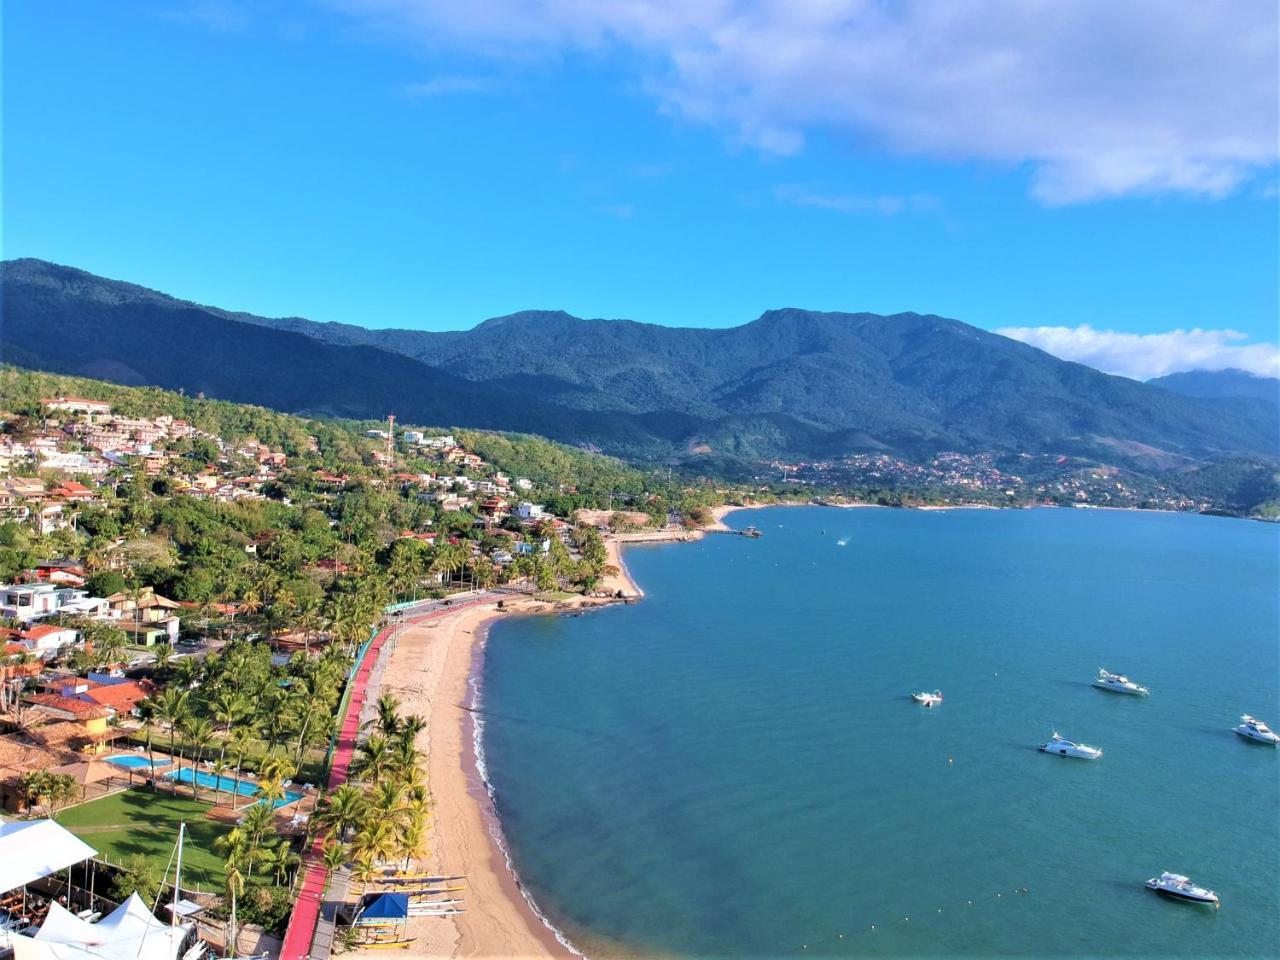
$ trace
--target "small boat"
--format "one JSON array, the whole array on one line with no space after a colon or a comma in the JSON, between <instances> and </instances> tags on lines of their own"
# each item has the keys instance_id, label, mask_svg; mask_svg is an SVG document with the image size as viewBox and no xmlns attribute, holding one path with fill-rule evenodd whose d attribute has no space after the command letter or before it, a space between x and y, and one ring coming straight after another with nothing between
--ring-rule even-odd
<instances>
[{"instance_id":1,"label":"small boat","mask_svg":"<svg viewBox=\"0 0 1280 960\"><path fill-rule=\"evenodd\" d=\"M1123 675L1112 673L1100 667L1097 677L1093 682L1095 687L1120 693L1143 696L1149 695L1149 691L1146 687L1136 683Z\"/></svg>"},{"instance_id":2,"label":"small boat","mask_svg":"<svg viewBox=\"0 0 1280 960\"><path fill-rule=\"evenodd\" d=\"M1146 887L1162 895L1175 899L1198 903L1212 903L1216 909L1220 906L1219 899L1216 893L1192 882L1188 877L1165 871L1159 876L1146 881Z\"/></svg>"},{"instance_id":3,"label":"small boat","mask_svg":"<svg viewBox=\"0 0 1280 960\"><path fill-rule=\"evenodd\" d=\"M1051 740L1039 746L1040 751L1066 757L1071 757L1094 760L1101 758L1103 754L1103 750L1087 745L1074 742L1064 738L1055 731L1052 735Z\"/></svg>"},{"instance_id":4,"label":"small boat","mask_svg":"<svg viewBox=\"0 0 1280 960\"><path fill-rule=\"evenodd\" d=\"M935 690L931 693L927 692L920 692L911 694L911 698L916 702L922 704L927 707L932 707L943 702L943 696L939 690Z\"/></svg>"},{"instance_id":5,"label":"small boat","mask_svg":"<svg viewBox=\"0 0 1280 960\"><path fill-rule=\"evenodd\" d=\"M1234 728L1234 732L1248 739L1272 745L1280 743L1280 736L1270 729L1267 724L1247 714L1241 717L1242 723Z\"/></svg>"},{"instance_id":6,"label":"small boat","mask_svg":"<svg viewBox=\"0 0 1280 960\"><path fill-rule=\"evenodd\" d=\"M398 871L385 874L378 878L378 882L389 883L435 883L465 880L465 875L440 876L418 873L412 873L405 871Z\"/></svg>"},{"instance_id":7,"label":"small boat","mask_svg":"<svg viewBox=\"0 0 1280 960\"><path fill-rule=\"evenodd\" d=\"M417 897L440 894L460 892L464 890L464 886L459 885L448 887L432 887L409 890L399 890L398 893L403 893L411 897Z\"/></svg>"},{"instance_id":8,"label":"small boat","mask_svg":"<svg viewBox=\"0 0 1280 960\"><path fill-rule=\"evenodd\" d=\"M394 940L379 940L365 941L358 944L358 947L365 949L406 949L417 940L416 936L409 938Z\"/></svg>"},{"instance_id":9,"label":"small boat","mask_svg":"<svg viewBox=\"0 0 1280 960\"><path fill-rule=\"evenodd\" d=\"M464 902L462 899L449 899L445 900L411 900L409 905L423 907L436 907L443 908L451 906L456 906Z\"/></svg>"}]
</instances>

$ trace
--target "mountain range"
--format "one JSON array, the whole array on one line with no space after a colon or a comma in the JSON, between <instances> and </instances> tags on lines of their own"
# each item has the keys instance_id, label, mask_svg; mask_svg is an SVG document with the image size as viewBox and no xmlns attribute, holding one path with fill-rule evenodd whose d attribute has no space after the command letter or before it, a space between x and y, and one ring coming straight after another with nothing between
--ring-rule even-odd
<instances>
[{"instance_id":1,"label":"mountain range","mask_svg":"<svg viewBox=\"0 0 1280 960\"><path fill-rule=\"evenodd\" d=\"M300 413L372 419L394 412L402 422L525 431L639 458L716 456L820 458L875 450L915 458L943 450L1055 452L1133 466L1167 468L1233 455L1280 456L1280 403L1265 390L1209 388L1204 377L1145 384L1058 359L1036 348L951 319L915 314L827 313L796 309L772 310L741 326L724 329L672 328L623 320L581 319L562 312L532 311L491 319L463 332L380 330L294 318L266 318L189 303L148 289L35 259L0 264L0 350L8 363L135 384L147 383Z\"/></svg>"}]
</instances>

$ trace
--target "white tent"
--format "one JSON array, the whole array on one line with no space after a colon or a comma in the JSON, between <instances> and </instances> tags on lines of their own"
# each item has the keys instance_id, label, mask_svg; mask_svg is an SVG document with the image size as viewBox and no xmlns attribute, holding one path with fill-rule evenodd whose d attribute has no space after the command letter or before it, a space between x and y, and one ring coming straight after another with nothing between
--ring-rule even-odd
<instances>
[{"instance_id":1,"label":"white tent","mask_svg":"<svg viewBox=\"0 0 1280 960\"><path fill-rule=\"evenodd\" d=\"M16 889L36 880L56 873L71 866L95 857L97 852L73 834L51 819L0 823L0 894Z\"/></svg>"},{"instance_id":2,"label":"white tent","mask_svg":"<svg viewBox=\"0 0 1280 960\"><path fill-rule=\"evenodd\" d=\"M173 927L154 917L136 893L113 912L96 924L87 923L55 902L51 904L48 916L34 937L17 936L13 938L15 960L176 960L190 926Z\"/></svg>"}]
</instances>

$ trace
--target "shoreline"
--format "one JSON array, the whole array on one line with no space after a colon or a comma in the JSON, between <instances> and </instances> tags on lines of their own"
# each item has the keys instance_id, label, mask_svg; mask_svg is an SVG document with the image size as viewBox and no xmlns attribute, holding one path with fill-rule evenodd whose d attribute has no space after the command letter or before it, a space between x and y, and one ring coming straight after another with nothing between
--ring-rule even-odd
<instances>
[{"instance_id":1,"label":"shoreline","mask_svg":"<svg viewBox=\"0 0 1280 960\"><path fill-rule=\"evenodd\" d=\"M408 956L569 958L585 956L536 904L514 868L484 768L482 679L485 650L491 625L504 617L556 615L639 600L646 596L626 565L622 548L630 543L694 542L711 532L732 530L724 521L731 512L779 506L819 506L823 504L793 502L719 506L711 509L713 523L696 530L671 529L609 536L604 539L610 562L618 572L602 579L596 595L549 603L521 595L505 600L501 610L495 601L409 627L399 636L381 687L399 697L406 712L423 714L428 720L418 743L427 755L427 778L433 805L427 858L421 864L439 875L465 875L464 913L446 917L412 919L408 934L418 938ZM889 508L872 503L824 504L842 509ZM957 505L931 508L937 510L1001 508Z\"/></svg>"},{"instance_id":2,"label":"shoreline","mask_svg":"<svg viewBox=\"0 0 1280 960\"><path fill-rule=\"evenodd\" d=\"M552 615L621 602L615 598L585 597L553 604L522 596L505 601L501 610L495 601L409 627L398 637L381 689L398 697L405 712L423 715L428 721L418 740L427 757L427 782L433 803L427 854L419 864L438 876L464 876L463 913L451 916L412 918L407 935L417 938L407 956L472 957L574 958L583 956L537 907L513 866L483 767L481 689L484 652L490 626L499 619L512 616ZM639 590L624 571L616 578L623 591Z\"/></svg>"}]
</instances>

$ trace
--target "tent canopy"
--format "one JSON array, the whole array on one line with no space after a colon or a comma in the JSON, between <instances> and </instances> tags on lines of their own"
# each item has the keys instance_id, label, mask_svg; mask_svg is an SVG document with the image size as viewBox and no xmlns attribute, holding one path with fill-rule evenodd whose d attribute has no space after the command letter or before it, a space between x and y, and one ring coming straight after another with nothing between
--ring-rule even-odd
<instances>
[{"instance_id":1,"label":"tent canopy","mask_svg":"<svg viewBox=\"0 0 1280 960\"><path fill-rule=\"evenodd\" d=\"M56 902L51 903L48 915L35 937L17 936L13 938L15 960L176 960L190 926L173 927L157 919L135 892L113 912L96 924L85 922Z\"/></svg>"},{"instance_id":2,"label":"tent canopy","mask_svg":"<svg viewBox=\"0 0 1280 960\"><path fill-rule=\"evenodd\" d=\"M51 819L0 823L0 893L7 892L96 856L97 852L73 834Z\"/></svg>"},{"instance_id":3,"label":"tent canopy","mask_svg":"<svg viewBox=\"0 0 1280 960\"><path fill-rule=\"evenodd\" d=\"M404 919L408 917L409 899L408 894L392 893L384 893L372 900L361 914L361 919L371 920L376 919Z\"/></svg>"}]
</instances>

